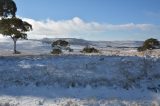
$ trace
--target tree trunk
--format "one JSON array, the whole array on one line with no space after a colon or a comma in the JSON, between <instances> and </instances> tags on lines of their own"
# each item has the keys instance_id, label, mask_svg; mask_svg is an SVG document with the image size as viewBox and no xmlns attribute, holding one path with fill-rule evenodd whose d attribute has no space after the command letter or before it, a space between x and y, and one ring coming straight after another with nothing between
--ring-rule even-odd
<instances>
[{"instance_id":1,"label":"tree trunk","mask_svg":"<svg viewBox=\"0 0 160 106\"><path fill-rule=\"evenodd\" d=\"M13 40L14 42L14 54L16 54L17 53L16 46L17 39L14 38Z\"/></svg>"}]
</instances>

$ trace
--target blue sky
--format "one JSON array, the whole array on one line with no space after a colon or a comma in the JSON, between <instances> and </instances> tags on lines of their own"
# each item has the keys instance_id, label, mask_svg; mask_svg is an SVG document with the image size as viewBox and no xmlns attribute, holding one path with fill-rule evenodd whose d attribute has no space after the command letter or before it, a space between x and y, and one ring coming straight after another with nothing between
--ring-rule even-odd
<instances>
[{"instance_id":1,"label":"blue sky","mask_svg":"<svg viewBox=\"0 0 160 106\"><path fill-rule=\"evenodd\" d=\"M92 40L143 40L148 38L153 37L160 39L160 5L160 0L15 0L18 8L17 15L24 18L24 20L28 21L34 24L35 30L28 35L31 36L36 36L41 35L41 37L74 37L87 39ZM59 31L63 30L64 32ZM48 28L44 26L48 26ZM37 31L43 31L42 32ZM75 24L75 29L74 27Z\"/></svg>"}]
</instances>

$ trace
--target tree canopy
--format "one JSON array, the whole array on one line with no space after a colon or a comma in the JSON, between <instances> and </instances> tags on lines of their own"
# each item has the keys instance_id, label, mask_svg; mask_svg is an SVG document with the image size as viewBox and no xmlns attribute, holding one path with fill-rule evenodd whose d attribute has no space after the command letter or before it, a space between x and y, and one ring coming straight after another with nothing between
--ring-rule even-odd
<instances>
[{"instance_id":1,"label":"tree canopy","mask_svg":"<svg viewBox=\"0 0 160 106\"><path fill-rule=\"evenodd\" d=\"M15 17L16 15L17 8L15 2L12 0L0 0L0 17L7 17L12 16L10 17Z\"/></svg>"},{"instance_id":2,"label":"tree canopy","mask_svg":"<svg viewBox=\"0 0 160 106\"><path fill-rule=\"evenodd\" d=\"M64 40L56 40L58 41L54 41L52 44L52 47L56 46L60 46L67 47L69 44L70 43Z\"/></svg>"},{"instance_id":3,"label":"tree canopy","mask_svg":"<svg viewBox=\"0 0 160 106\"><path fill-rule=\"evenodd\" d=\"M13 39L14 38L18 39L20 38L25 39L27 38L27 34L25 32L32 30L32 25L30 25L30 24L26 22L21 20L22 19L16 18L13 18L9 19L4 19L0 20L0 26L3 26L1 27L0 28L0 33L5 36L9 36Z\"/></svg>"},{"instance_id":4,"label":"tree canopy","mask_svg":"<svg viewBox=\"0 0 160 106\"><path fill-rule=\"evenodd\" d=\"M145 40L142 46L138 48L138 51L142 51L155 49L160 47L160 43L157 39L151 38L146 40Z\"/></svg>"}]
</instances>

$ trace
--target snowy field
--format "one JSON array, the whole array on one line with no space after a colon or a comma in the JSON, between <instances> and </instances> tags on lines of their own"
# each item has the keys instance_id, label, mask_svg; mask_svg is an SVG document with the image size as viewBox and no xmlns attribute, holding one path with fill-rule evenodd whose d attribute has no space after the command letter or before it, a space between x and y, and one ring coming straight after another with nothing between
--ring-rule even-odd
<instances>
[{"instance_id":1,"label":"snowy field","mask_svg":"<svg viewBox=\"0 0 160 106\"><path fill-rule=\"evenodd\" d=\"M70 44L70 48L74 50L73 52L64 52L64 54L78 54L82 55L82 53L80 52L84 47L89 46L97 48L100 52L99 55L116 56L138 56L142 57L146 55L149 55L155 57L160 57L160 49L155 50L142 53L137 52L137 47L142 46L143 41L89 41L81 39L68 38L64 38L61 40L65 40L69 42ZM51 43L58 39L53 39L43 38L45 39L37 40L19 40L17 43L17 50L18 50L22 53L19 55L50 55L50 53L52 50ZM13 41L10 39L0 39L0 56L16 56L14 55L13 54ZM93 53L92 55L94 55Z\"/></svg>"},{"instance_id":2,"label":"snowy field","mask_svg":"<svg viewBox=\"0 0 160 106\"><path fill-rule=\"evenodd\" d=\"M126 48L117 47L113 41L114 48L109 46L105 51L105 46L109 45L103 42L99 42L99 45L94 45L94 42L88 42L94 46L103 50L103 52L99 54L86 55L77 52L82 48L88 43L77 40L81 43L76 44L72 41L75 52L73 53L68 53L58 56L54 56L49 54L51 48L49 43L45 43L41 41L20 41L18 44L18 50L22 51L21 55L13 55L11 49L12 51L12 43L7 40L0 41L0 106L160 106L160 59L158 55L150 57L140 57L135 54L130 55L129 53L137 52L136 51L135 47L141 44L132 42L124 43L119 41L117 45L121 45L123 47L129 44L130 46ZM115 50L119 50L122 54L119 56L114 55ZM111 54L108 53L108 50L112 50Z\"/></svg>"}]
</instances>

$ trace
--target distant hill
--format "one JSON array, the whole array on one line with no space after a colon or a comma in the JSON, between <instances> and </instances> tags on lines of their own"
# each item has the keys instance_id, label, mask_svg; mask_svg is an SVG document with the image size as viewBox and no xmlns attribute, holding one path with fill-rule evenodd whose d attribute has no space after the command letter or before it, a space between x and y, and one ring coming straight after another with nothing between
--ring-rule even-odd
<instances>
[{"instance_id":1,"label":"distant hill","mask_svg":"<svg viewBox=\"0 0 160 106\"><path fill-rule=\"evenodd\" d=\"M45 38L41 40L43 42L41 43L46 43L51 44L53 41L60 40L58 39L67 41L72 45L76 45L85 46L90 45L88 46L93 46L101 48L111 47L116 48L134 48L138 47L142 45L143 41L90 41L82 39L70 38Z\"/></svg>"}]
</instances>

